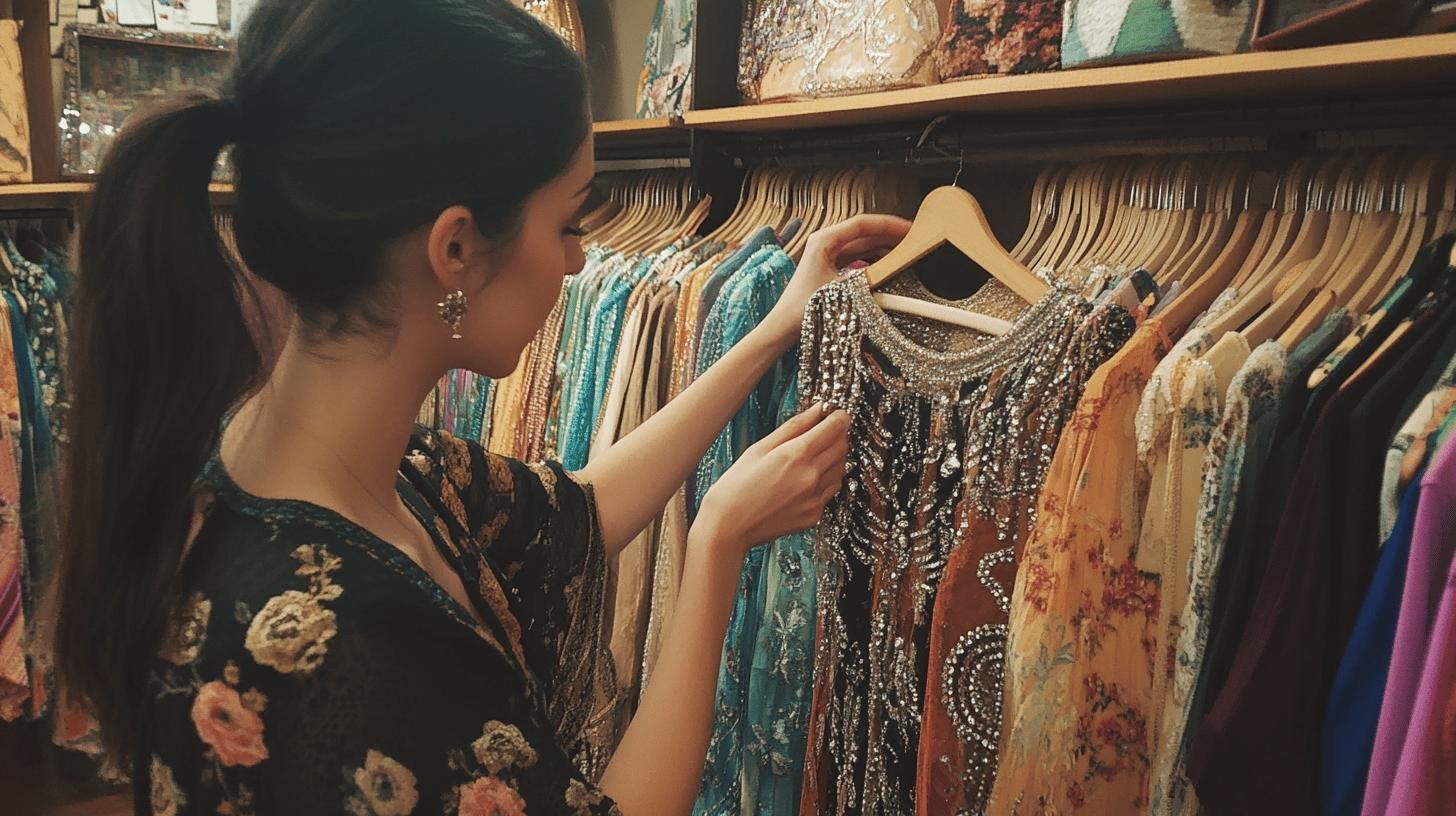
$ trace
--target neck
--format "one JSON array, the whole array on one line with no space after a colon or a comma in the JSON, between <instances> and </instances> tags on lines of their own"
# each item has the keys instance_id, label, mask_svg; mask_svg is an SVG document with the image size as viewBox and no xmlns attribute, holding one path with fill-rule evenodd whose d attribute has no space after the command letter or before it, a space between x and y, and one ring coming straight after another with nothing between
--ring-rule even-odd
<instances>
[{"instance_id":1,"label":"neck","mask_svg":"<svg viewBox=\"0 0 1456 816\"><path fill-rule=\"evenodd\" d=\"M299 498L351 508L368 506L368 497L358 495L362 489L376 501L393 501L396 474L421 405L435 382L434 372L401 337L385 350L363 339L329 348L326 357L307 348L297 327L291 333L265 387L243 405L224 439L221 453L232 476L250 492L269 497Z\"/></svg>"}]
</instances>

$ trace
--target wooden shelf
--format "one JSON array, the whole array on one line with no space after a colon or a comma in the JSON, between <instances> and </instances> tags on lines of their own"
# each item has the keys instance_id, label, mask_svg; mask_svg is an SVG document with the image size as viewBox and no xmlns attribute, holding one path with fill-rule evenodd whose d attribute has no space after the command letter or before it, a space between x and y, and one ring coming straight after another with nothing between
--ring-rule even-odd
<instances>
[{"instance_id":1,"label":"wooden shelf","mask_svg":"<svg viewBox=\"0 0 1456 816\"><path fill-rule=\"evenodd\" d=\"M599 137L610 137L622 134L642 135L647 134L660 134L667 133L682 126L682 121L663 118L646 119L613 120L595 122L593 126L594 133Z\"/></svg>"},{"instance_id":2,"label":"wooden shelf","mask_svg":"<svg viewBox=\"0 0 1456 816\"><path fill-rule=\"evenodd\" d=\"M1112 67L1077 69L1040 74L967 79L933 86L815 100L691 111L684 116L688 129L727 132L771 132L928 119L944 114L1081 111L1238 102L1347 100L1379 91L1407 94L1425 87L1456 84L1456 32L1288 51L1251 53Z\"/></svg>"},{"instance_id":3,"label":"wooden shelf","mask_svg":"<svg viewBox=\"0 0 1456 816\"><path fill-rule=\"evenodd\" d=\"M686 155L691 133L685 128L681 119L655 118L600 121L593 124L597 159L614 158L647 158Z\"/></svg>"},{"instance_id":4,"label":"wooden shelf","mask_svg":"<svg viewBox=\"0 0 1456 816\"><path fill-rule=\"evenodd\" d=\"M58 182L8 185L0 185L0 211L26 209L74 209L85 195L91 192L94 185L87 182ZM234 189L232 184L211 184L210 189L215 199L226 200L233 195Z\"/></svg>"}]
</instances>

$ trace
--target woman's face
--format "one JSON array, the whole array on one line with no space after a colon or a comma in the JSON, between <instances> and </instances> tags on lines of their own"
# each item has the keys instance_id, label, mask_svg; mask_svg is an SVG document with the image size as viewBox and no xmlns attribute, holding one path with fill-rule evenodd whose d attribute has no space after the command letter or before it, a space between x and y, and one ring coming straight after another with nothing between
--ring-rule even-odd
<instances>
[{"instance_id":1,"label":"woman's face","mask_svg":"<svg viewBox=\"0 0 1456 816\"><path fill-rule=\"evenodd\" d=\"M585 261L578 228L582 209L594 176L593 143L589 135L564 173L531 195L525 203L518 234L512 242L490 252L483 286L474 292L466 290L470 303L460 329L463 357L458 365L492 377L504 377L516 368L521 354L545 322L557 300L565 277L581 270Z\"/></svg>"}]
</instances>

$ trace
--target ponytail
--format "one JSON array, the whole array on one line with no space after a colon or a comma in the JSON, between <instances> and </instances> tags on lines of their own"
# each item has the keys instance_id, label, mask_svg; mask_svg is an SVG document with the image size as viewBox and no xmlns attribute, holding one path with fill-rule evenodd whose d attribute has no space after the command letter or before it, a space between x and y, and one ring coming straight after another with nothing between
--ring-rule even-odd
<instances>
[{"instance_id":1,"label":"ponytail","mask_svg":"<svg viewBox=\"0 0 1456 816\"><path fill-rule=\"evenodd\" d=\"M130 119L106 159L82 226L68 470L56 643L61 678L71 699L89 701L116 761L133 758L147 679L178 600L195 480L217 442L221 417L259 382L261 365L240 307L251 286L232 268L215 224L207 188L219 154L230 144L238 188L230 233L242 265L286 297L301 337L383 329L399 300L387 284L385 254L391 243L432 222L452 204L470 207L483 234L506 241L527 198L569 166L590 129L586 68L561 38L514 4L497 0L412 0L405 15L395 0L259 0L239 36L225 100L194 96L145 119Z\"/></svg>"},{"instance_id":2,"label":"ponytail","mask_svg":"<svg viewBox=\"0 0 1456 816\"><path fill-rule=\"evenodd\" d=\"M220 152L238 137L241 123L235 104L214 98L190 97L143 119L129 121L105 161L80 230L78 287L72 344L73 428L65 478L64 554L60 574L55 642L57 666L69 697L89 702L114 760L128 762L136 741L147 677L170 621L191 519L195 479L216 444L222 416L258 378L260 362L241 309L243 287L219 240L208 188Z\"/></svg>"}]
</instances>

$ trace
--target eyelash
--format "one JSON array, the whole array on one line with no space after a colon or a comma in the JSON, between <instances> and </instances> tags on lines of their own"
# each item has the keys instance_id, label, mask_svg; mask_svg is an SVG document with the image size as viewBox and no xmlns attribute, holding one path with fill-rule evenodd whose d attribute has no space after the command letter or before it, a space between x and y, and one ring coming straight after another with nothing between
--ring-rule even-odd
<instances>
[{"instance_id":1,"label":"eyelash","mask_svg":"<svg viewBox=\"0 0 1456 816\"><path fill-rule=\"evenodd\" d=\"M564 231L565 235L581 238L587 236L587 231L579 227L567 227Z\"/></svg>"}]
</instances>

